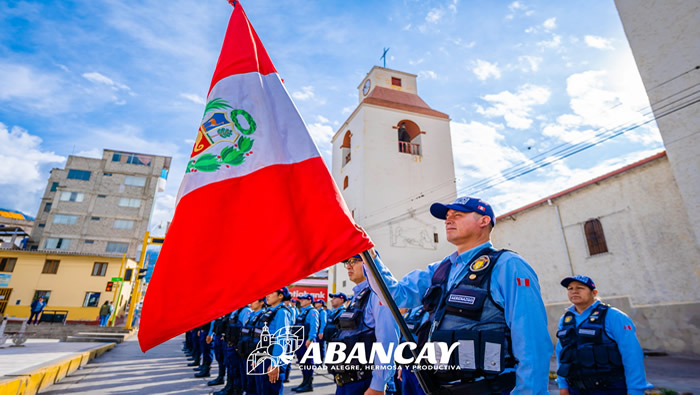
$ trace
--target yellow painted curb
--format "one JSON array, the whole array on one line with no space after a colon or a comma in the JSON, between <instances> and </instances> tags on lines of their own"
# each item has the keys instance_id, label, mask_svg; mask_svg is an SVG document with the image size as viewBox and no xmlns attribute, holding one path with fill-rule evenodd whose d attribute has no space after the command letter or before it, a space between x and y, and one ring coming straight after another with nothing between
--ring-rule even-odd
<instances>
[{"instance_id":1,"label":"yellow painted curb","mask_svg":"<svg viewBox=\"0 0 700 395\"><path fill-rule=\"evenodd\" d=\"M110 350L115 347L116 343L109 343L67 358L47 366L42 367L34 371L15 377L4 379L0 379L0 395L33 395L49 386L58 382L65 377L79 368L86 365L90 361Z\"/></svg>"}]
</instances>

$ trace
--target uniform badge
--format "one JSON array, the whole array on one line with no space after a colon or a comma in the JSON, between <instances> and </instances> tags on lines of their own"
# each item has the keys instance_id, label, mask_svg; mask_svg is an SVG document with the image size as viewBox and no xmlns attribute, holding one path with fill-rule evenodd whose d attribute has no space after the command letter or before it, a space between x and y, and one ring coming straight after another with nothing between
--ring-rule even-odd
<instances>
[{"instance_id":1,"label":"uniform badge","mask_svg":"<svg viewBox=\"0 0 700 395\"><path fill-rule=\"evenodd\" d=\"M473 280L477 278L477 275L475 274L470 274L469 277L470 280Z\"/></svg>"},{"instance_id":2,"label":"uniform badge","mask_svg":"<svg viewBox=\"0 0 700 395\"><path fill-rule=\"evenodd\" d=\"M591 317L590 320L590 322L593 322L597 319L595 317Z\"/></svg>"},{"instance_id":3,"label":"uniform badge","mask_svg":"<svg viewBox=\"0 0 700 395\"><path fill-rule=\"evenodd\" d=\"M574 317L570 316L567 316L566 318L565 316L564 323L569 323L572 319Z\"/></svg>"},{"instance_id":4,"label":"uniform badge","mask_svg":"<svg viewBox=\"0 0 700 395\"><path fill-rule=\"evenodd\" d=\"M484 255L480 257L470 265L469 270L473 272L477 272L481 271L485 269L489 266L490 262L490 259L488 255Z\"/></svg>"}]
</instances>

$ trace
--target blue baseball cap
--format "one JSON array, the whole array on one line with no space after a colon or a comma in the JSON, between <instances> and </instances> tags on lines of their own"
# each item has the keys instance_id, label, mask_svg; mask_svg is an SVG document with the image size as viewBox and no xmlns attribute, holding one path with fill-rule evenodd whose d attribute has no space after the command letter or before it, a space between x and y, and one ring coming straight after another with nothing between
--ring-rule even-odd
<instances>
[{"instance_id":1,"label":"blue baseball cap","mask_svg":"<svg viewBox=\"0 0 700 395\"><path fill-rule=\"evenodd\" d=\"M570 283L574 281L577 281L582 283L587 286L592 290L596 289L596 285L590 277L581 275L576 275L576 276L564 278L561 282L561 285L566 288L567 288Z\"/></svg>"},{"instance_id":2,"label":"blue baseball cap","mask_svg":"<svg viewBox=\"0 0 700 395\"><path fill-rule=\"evenodd\" d=\"M309 294L305 294L307 295L298 296L297 299L301 300L303 299L307 299L313 301L313 296Z\"/></svg>"},{"instance_id":3,"label":"blue baseball cap","mask_svg":"<svg viewBox=\"0 0 700 395\"><path fill-rule=\"evenodd\" d=\"M346 302L348 299L347 295L341 292L341 293L334 294L330 294L328 295L332 298L336 298L336 297L344 299Z\"/></svg>"},{"instance_id":4,"label":"blue baseball cap","mask_svg":"<svg viewBox=\"0 0 700 395\"><path fill-rule=\"evenodd\" d=\"M348 260L354 258L362 260L360 259L362 259L360 254L356 254L344 260L343 262L348 261Z\"/></svg>"},{"instance_id":5,"label":"blue baseball cap","mask_svg":"<svg viewBox=\"0 0 700 395\"><path fill-rule=\"evenodd\" d=\"M321 299L317 299L319 300L315 300L313 301L314 305L316 303L321 303L324 307L325 305L325 301Z\"/></svg>"},{"instance_id":6,"label":"blue baseball cap","mask_svg":"<svg viewBox=\"0 0 700 395\"><path fill-rule=\"evenodd\" d=\"M439 219L446 219L446 216L449 209L462 212L475 212L488 217L491 219L491 224L495 225L496 222L493 210L488 203L478 198L468 197L458 197L453 203L449 204L435 203L431 205L430 212L433 216Z\"/></svg>"},{"instance_id":7,"label":"blue baseball cap","mask_svg":"<svg viewBox=\"0 0 700 395\"><path fill-rule=\"evenodd\" d=\"M282 294L283 298L283 300L289 300L291 299L291 295L289 291L288 287L285 286L277 291L278 293Z\"/></svg>"}]
</instances>

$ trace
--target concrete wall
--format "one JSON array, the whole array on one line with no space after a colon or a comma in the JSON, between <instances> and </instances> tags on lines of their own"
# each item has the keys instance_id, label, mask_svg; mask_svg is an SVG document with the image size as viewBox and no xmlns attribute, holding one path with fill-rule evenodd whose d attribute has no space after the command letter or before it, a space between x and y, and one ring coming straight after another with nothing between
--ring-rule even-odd
<instances>
[{"instance_id":1,"label":"concrete wall","mask_svg":"<svg viewBox=\"0 0 700 395\"><path fill-rule=\"evenodd\" d=\"M642 6L637 0L615 0L616 5L628 40L655 116L682 198L682 202L691 225L696 245L700 240L700 132L700 93L696 87L700 82L700 34L700 2L692 0L654 0L644 1Z\"/></svg>"},{"instance_id":2,"label":"concrete wall","mask_svg":"<svg viewBox=\"0 0 700 395\"><path fill-rule=\"evenodd\" d=\"M31 252L12 250L0 250L0 257L16 257L17 261L8 286L12 291L5 313L9 318L13 316L21 318L28 317L35 292L41 290L52 291L46 309L69 310L68 320L95 320L98 316L99 307L83 307L83 303L87 292L100 292L99 306L108 300L112 301L119 289L117 282L112 292L105 292L106 284L111 278L120 276L120 271L122 264L122 258L98 256L87 256ZM57 274L49 274L41 273L46 259L60 260ZM92 276L94 262L104 262L108 263L106 274L102 276ZM125 283L121 290L121 302L117 310L123 310L131 289L131 283ZM126 260L125 267L134 269L137 263L132 260Z\"/></svg>"},{"instance_id":3,"label":"concrete wall","mask_svg":"<svg viewBox=\"0 0 700 395\"><path fill-rule=\"evenodd\" d=\"M593 278L602 294L607 296L628 295L634 305L644 305L700 301L700 256L682 200L667 158L663 157L551 200L551 204L545 203L499 220L491 236L496 247L512 249L524 256L538 274L545 303L566 302L566 291L558 284L562 278L572 274L585 274ZM583 226L586 221L597 217L602 224L609 252L591 256L588 251Z\"/></svg>"}]
</instances>

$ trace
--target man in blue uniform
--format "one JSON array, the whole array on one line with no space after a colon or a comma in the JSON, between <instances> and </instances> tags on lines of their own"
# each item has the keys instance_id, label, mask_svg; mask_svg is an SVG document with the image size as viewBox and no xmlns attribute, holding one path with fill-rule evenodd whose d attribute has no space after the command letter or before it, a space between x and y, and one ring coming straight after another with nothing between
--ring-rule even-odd
<instances>
[{"instance_id":1,"label":"man in blue uniform","mask_svg":"<svg viewBox=\"0 0 700 395\"><path fill-rule=\"evenodd\" d=\"M314 308L318 311L319 315L319 329L317 339L320 348L321 354L321 358L325 358L325 341L323 336L327 323L328 317L328 313L325 307L325 301L321 299L314 300Z\"/></svg>"},{"instance_id":2,"label":"man in blue uniform","mask_svg":"<svg viewBox=\"0 0 700 395\"><path fill-rule=\"evenodd\" d=\"M425 393L421 387L415 374L410 367L402 367L400 371L401 385L403 395L425 395ZM428 321L429 315L422 305L420 305L408 311L405 316L406 323L409 329L414 335L418 335L418 329Z\"/></svg>"},{"instance_id":3,"label":"man in blue uniform","mask_svg":"<svg viewBox=\"0 0 700 395\"><path fill-rule=\"evenodd\" d=\"M208 386L213 386L223 384L225 380L226 371L225 350L226 346L224 337L226 324L229 314L224 315L211 322L209 332L206 341L213 344L213 351L218 367L218 373L216 378L207 383Z\"/></svg>"},{"instance_id":4,"label":"man in blue uniform","mask_svg":"<svg viewBox=\"0 0 700 395\"><path fill-rule=\"evenodd\" d=\"M335 294L328 294L331 298L331 308L329 311L327 323L322 336L327 341L335 335L337 331L337 324L336 320L345 310L345 304L349 298L343 292Z\"/></svg>"},{"instance_id":5,"label":"man in blue uniform","mask_svg":"<svg viewBox=\"0 0 700 395\"><path fill-rule=\"evenodd\" d=\"M453 343L459 342L459 348L451 354L450 365L459 368L432 373L434 380L454 391L468 393L501 393L511 391L518 394L547 394L549 362L553 346L547 330L547 317L536 273L524 259L511 251L494 249L490 241L490 234L495 222L495 215L490 205L479 198L461 197L450 204L434 203L429 210L433 216L444 220L447 240L458 249L442 261L431 264L424 270L415 270L400 280L395 279L389 270L377 259L377 264L391 294L399 307L413 308L423 303L429 315L429 324L420 329L419 348L427 341Z\"/></svg>"},{"instance_id":6,"label":"man in blue uniform","mask_svg":"<svg viewBox=\"0 0 700 395\"><path fill-rule=\"evenodd\" d=\"M261 340L266 328L270 336L274 336L280 329L292 326L290 309L282 302L287 298L291 298L287 286L277 291L271 293L266 296L266 302L269 306L266 312L262 314L256 326L255 330L257 339ZM272 358L261 365L262 370L265 374L255 376L256 387L260 395L282 395L284 376L286 372L285 364L280 359L273 355Z\"/></svg>"},{"instance_id":7,"label":"man in blue uniform","mask_svg":"<svg viewBox=\"0 0 700 395\"><path fill-rule=\"evenodd\" d=\"M289 298L286 298L284 302L287 307L291 313L291 322L294 324L299 313L299 311L297 308L297 300L292 298L290 293ZM286 364L286 368L283 383L288 383L290 379L292 363L288 363L290 364Z\"/></svg>"},{"instance_id":8,"label":"man in blue uniform","mask_svg":"<svg viewBox=\"0 0 700 395\"><path fill-rule=\"evenodd\" d=\"M247 359L251 352L255 349L257 342L254 335L254 331L261 316L266 310L265 297L255 301L250 304L251 312L247 317L241 328L241 335L239 340L237 349L242 360L243 366L242 372L244 376L242 385L244 390L247 394L258 394L255 381L255 375L248 374L251 368L247 363Z\"/></svg>"},{"instance_id":9,"label":"man in blue uniform","mask_svg":"<svg viewBox=\"0 0 700 395\"><path fill-rule=\"evenodd\" d=\"M248 305L237 310L226 316L226 321L223 330L224 334L225 352L224 359L227 379L226 380L226 386L220 390L214 393L214 395L238 395L243 393L245 374L244 372L245 364L238 350L238 344L241 334L241 329L243 325L252 311Z\"/></svg>"},{"instance_id":10,"label":"man in blue uniform","mask_svg":"<svg viewBox=\"0 0 700 395\"><path fill-rule=\"evenodd\" d=\"M643 395L646 389L653 388L646 380L642 349L637 339L635 325L625 313L598 300L595 283L588 276L578 275L563 279L560 284L568 290L568 297L572 304L560 320L557 335L559 341L556 348L558 366L557 379L561 395L575 395L579 394L594 395Z\"/></svg>"},{"instance_id":11,"label":"man in blue uniform","mask_svg":"<svg viewBox=\"0 0 700 395\"><path fill-rule=\"evenodd\" d=\"M359 254L346 260L344 264L348 272L348 278L357 285L353 288L354 295L348 307L339 317L337 321L339 332L332 339L328 339L329 344L339 342L345 344L347 350L351 350L359 343L364 343L365 359L369 361L373 342L380 343L384 351L393 350L399 343L398 328L388 308L380 304L378 297L370 288L362 269L362 261ZM384 394L388 384L392 390L395 372L392 353L392 360L386 364L382 364L377 357L374 362L374 366L365 365L361 366L344 365L329 365L329 372L333 373L336 384L336 395L349 395L360 394L371 395Z\"/></svg>"},{"instance_id":12,"label":"man in blue uniform","mask_svg":"<svg viewBox=\"0 0 700 395\"><path fill-rule=\"evenodd\" d=\"M303 356L312 342L315 342L318 336L320 324L318 311L312 307L312 303L313 299L312 295L308 294L298 297L300 304L300 310L295 325L304 327L304 335L306 339L303 345L295 353L299 361L303 379L299 386L292 388L292 391L299 392L309 392L313 391L313 363L307 360L303 365L301 362Z\"/></svg>"},{"instance_id":13,"label":"man in blue uniform","mask_svg":"<svg viewBox=\"0 0 700 395\"><path fill-rule=\"evenodd\" d=\"M198 328L198 339L202 357L202 364L193 369L199 371L193 375L197 378L208 377L210 376L210 369L214 356L214 350L211 343L211 339L209 336L209 332L211 328L211 322L204 324Z\"/></svg>"}]
</instances>

